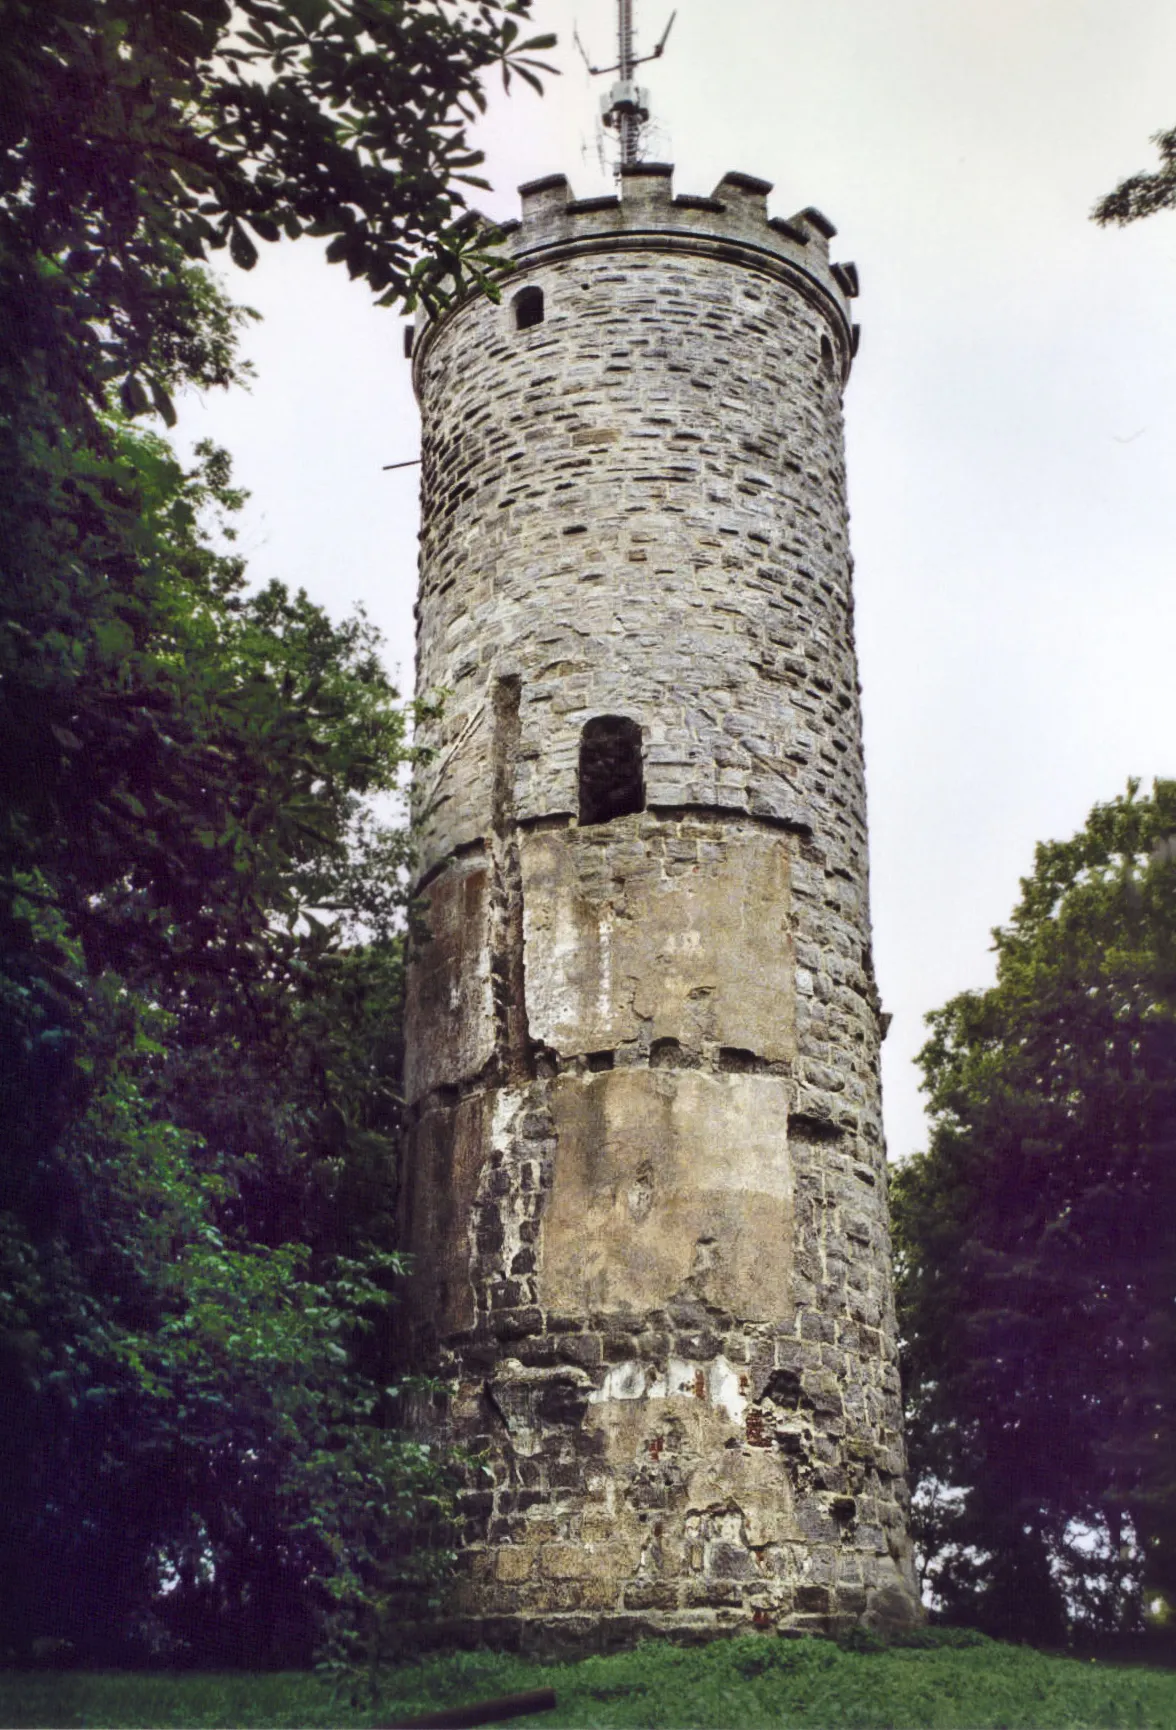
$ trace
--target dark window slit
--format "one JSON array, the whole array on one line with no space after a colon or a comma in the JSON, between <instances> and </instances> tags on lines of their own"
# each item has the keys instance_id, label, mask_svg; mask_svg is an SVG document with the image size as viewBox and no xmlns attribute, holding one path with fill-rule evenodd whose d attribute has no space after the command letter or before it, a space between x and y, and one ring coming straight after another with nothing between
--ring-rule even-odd
<instances>
[{"instance_id":1,"label":"dark window slit","mask_svg":"<svg viewBox=\"0 0 1176 1730\"><path fill-rule=\"evenodd\" d=\"M582 826L603 823L621 816L639 813L645 809L641 732L638 723L627 717L603 716L594 718L585 725L581 737L579 761L579 821Z\"/></svg>"},{"instance_id":2,"label":"dark window slit","mask_svg":"<svg viewBox=\"0 0 1176 1730\"><path fill-rule=\"evenodd\" d=\"M543 290L537 287L529 287L521 290L514 298L512 304L514 312L516 329L521 330L532 328L544 322L545 310Z\"/></svg>"}]
</instances>

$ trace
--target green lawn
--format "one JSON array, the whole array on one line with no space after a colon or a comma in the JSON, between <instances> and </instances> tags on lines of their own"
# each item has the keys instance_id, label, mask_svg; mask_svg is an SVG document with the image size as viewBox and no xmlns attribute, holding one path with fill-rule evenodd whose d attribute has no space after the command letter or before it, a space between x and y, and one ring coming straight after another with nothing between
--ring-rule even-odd
<instances>
[{"instance_id":1,"label":"green lawn","mask_svg":"<svg viewBox=\"0 0 1176 1730\"><path fill-rule=\"evenodd\" d=\"M371 1726L450 1705L551 1685L557 1692L558 1710L517 1722L535 1726L635 1726L751 1730L754 1726L857 1727L861 1730L923 1726L954 1730L1053 1730L1058 1727L1176 1726L1176 1671L1060 1658L990 1642L964 1649L895 1649L874 1653L849 1652L827 1642L762 1636L729 1640L699 1649L649 1643L629 1653L552 1666L488 1653L437 1656L387 1672L385 1699L377 1709L353 1709L314 1675L86 1673L0 1675L0 1724L6 1726Z\"/></svg>"}]
</instances>

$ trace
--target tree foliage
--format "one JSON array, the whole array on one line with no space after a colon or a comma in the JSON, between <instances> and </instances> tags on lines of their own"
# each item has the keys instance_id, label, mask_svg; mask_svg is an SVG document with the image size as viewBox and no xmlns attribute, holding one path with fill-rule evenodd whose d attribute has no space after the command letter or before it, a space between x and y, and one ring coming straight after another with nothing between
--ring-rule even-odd
<instances>
[{"instance_id":1,"label":"tree foliage","mask_svg":"<svg viewBox=\"0 0 1176 1730\"><path fill-rule=\"evenodd\" d=\"M405 754L404 717L362 618L335 627L317 608L275 586L248 597L236 560L212 551L197 514L202 503L237 503L215 453L187 475L158 439L115 428L118 486L142 533L117 609L80 607L77 587L58 581L13 619L15 717L55 742L39 766L14 756L29 785L7 811L5 939L0 985L5 1161L0 1176L0 1356L7 1420L0 1438L0 1604L9 1650L48 1640L94 1660L158 1650L234 1661L305 1658L340 1595L415 1577L397 1538L445 1495L428 1455L396 1433L398 1395L389 1354L401 954L394 913L405 838L371 820L369 798L392 789Z\"/></svg>"},{"instance_id":2,"label":"tree foliage","mask_svg":"<svg viewBox=\"0 0 1176 1730\"><path fill-rule=\"evenodd\" d=\"M44 377L63 408L106 402L113 385L130 415L154 406L171 419L170 389L181 380L224 382L230 366L223 321L190 265L224 249L246 270L256 261L256 243L307 233L328 239L327 252L390 304L423 293L428 300L482 267L476 230L464 217L463 184L480 185L466 125L485 104L481 78L491 68L536 82L534 53L552 40L519 36L528 0L174 0L2 0L0 18L0 296L6 309L3 361Z\"/></svg>"},{"instance_id":3,"label":"tree foliage","mask_svg":"<svg viewBox=\"0 0 1176 1730\"><path fill-rule=\"evenodd\" d=\"M1097 203L1093 213L1094 220L1103 225L1113 224L1124 225L1164 209L1176 207L1176 128L1154 135L1152 141L1159 151L1160 165L1155 171L1138 173L1129 177Z\"/></svg>"},{"instance_id":4,"label":"tree foliage","mask_svg":"<svg viewBox=\"0 0 1176 1730\"><path fill-rule=\"evenodd\" d=\"M931 1036L921 1055L931 1117L930 1147L896 1173L894 1192L913 1463L932 1583L948 1611L1017 1638L1058 1639L1075 1626L1104 1631L1137 1626L1146 1597L1176 1592L1176 785L1159 781L1147 798L1136 789L1096 809L1073 840L1042 845L1009 926L996 930L997 981L988 991L963 993L929 1017Z\"/></svg>"},{"instance_id":5,"label":"tree foliage","mask_svg":"<svg viewBox=\"0 0 1176 1730\"><path fill-rule=\"evenodd\" d=\"M460 191L479 161L465 135L487 70L533 77L525 0L285 0L0 0L0 393L7 413L0 431L0 754L8 782L0 817L0 1386L0 1650L28 1655L39 1642L106 1663L146 1654L259 1663L301 1660L335 1621L342 1644L427 1583L444 1527L447 1487L436 1461L401 1432L390 1336L402 953L397 928L405 837L377 820L408 759L404 715L363 616L339 623L278 584L251 595L231 538L237 494L225 455L205 447L189 469L136 416L172 417L178 387L232 383L240 317L203 262L220 250L248 268L255 240L311 232L386 301L453 290L481 264Z\"/></svg>"}]
</instances>

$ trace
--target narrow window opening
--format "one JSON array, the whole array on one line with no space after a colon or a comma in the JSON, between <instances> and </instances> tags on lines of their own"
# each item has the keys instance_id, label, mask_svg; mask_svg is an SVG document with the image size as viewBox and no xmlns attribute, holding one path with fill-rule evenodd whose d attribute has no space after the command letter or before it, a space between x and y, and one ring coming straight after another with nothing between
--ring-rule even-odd
<instances>
[{"instance_id":1,"label":"narrow window opening","mask_svg":"<svg viewBox=\"0 0 1176 1730\"><path fill-rule=\"evenodd\" d=\"M832 345L828 337L823 335L820 340L821 364L824 374L831 379L834 375L834 354Z\"/></svg>"},{"instance_id":2,"label":"narrow window opening","mask_svg":"<svg viewBox=\"0 0 1176 1730\"><path fill-rule=\"evenodd\" d=\"M581 738L579 761L579 820L582 825L603 823L620 816L641 812L645 807L645 797L640 726L631 719L614 715L593 718L585 725Z\"/></svg>"},{"instance_id":3,"label":"narrow window opening","mask_svg":"<svg viewBox=\"0 0 1176 1730\"><path fill-rule=\"evenodd\" d=\"M544 321L545 313L543 291L537 287L529 287L521 290L513 299L516 329L523 330L536 326Z\"/></svg>"},{"instance_id":4,"label":"narrow window opening","mask_svg":"<svg viewBox=\"0 0 1176 1730\"><path fill-rule=\"evenodd\" d=\"M683 1053L680 1041L672 1036L652 1041L649 1054L649 1063L651 1068L668 1068L683 1067Z\"/></svg>"}]
</instances>

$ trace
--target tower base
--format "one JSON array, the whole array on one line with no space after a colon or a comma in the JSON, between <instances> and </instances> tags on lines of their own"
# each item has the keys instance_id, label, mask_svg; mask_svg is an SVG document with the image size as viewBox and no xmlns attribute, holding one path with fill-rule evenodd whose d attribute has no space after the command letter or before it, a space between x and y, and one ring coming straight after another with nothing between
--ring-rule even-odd
<instances>
[{"instance_id":1,"label":"tower base","mask_svg":"<svg viewBox=\"0 0 1176 1730\"><path fill-rule=\"evenodd\" d=\"M417 1126L418 1223L425 1198L445 1198L468 1220L481 1298L471 1326L435 1340L424 1361L453 1391L425 1427L476 1459L460 1498L464 1551L442 1624L445 1639L540 1651L603 1649L654 1634L692 1642L752 1629L832 1635L857 1624L893 1629L921 1620L908 1536L904 1459L883 1266L872 1256L847 1269L837 1251L866 1229L859 1194L876 1188L848 1139L786 1121L787 1078L767 1075L633 1067L537 1079L437 1108ZM419 1238L435 1282L421 1287L434 1320L444 1318L448 1287L443 1257L427 1255L427 1242L454 1243L452 1222L441 1216ZM770 1163L751 1156L775 1146L778 1185L724 1193L719 1182L734 1143L743 1182ZM693 1187L711 1149L715 1188L679 1199L658 1148L686 1155ZM622 1265L609 1254L608 1220L619 1210L636 1242ZM541 1308L530 1268L537 1247L549 1301ZM634 1177L631 1150L637 1137L652 1169ZM613 1281L592 1304L598 1257ZM683 1134L682 1119L695 1126L697 1148ZM825 1283L810 1286L805 1273L823 1270ZM630 1174L610 1170L610 1149Z\"/></svg>"}]
</instances>

